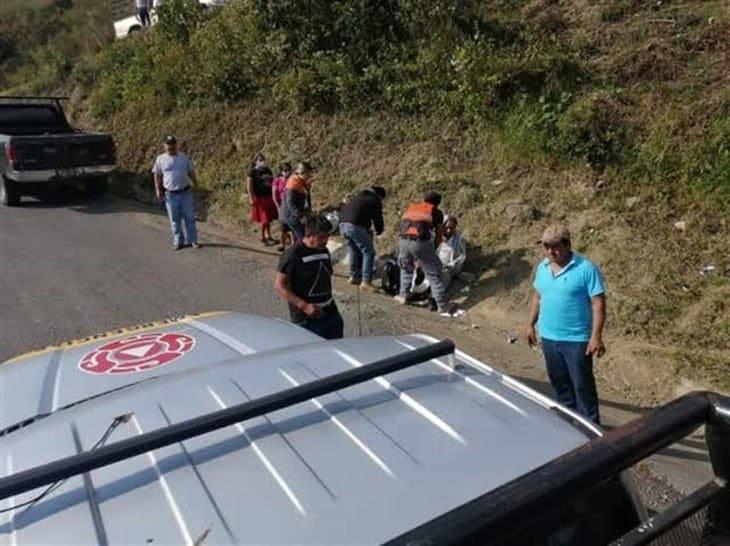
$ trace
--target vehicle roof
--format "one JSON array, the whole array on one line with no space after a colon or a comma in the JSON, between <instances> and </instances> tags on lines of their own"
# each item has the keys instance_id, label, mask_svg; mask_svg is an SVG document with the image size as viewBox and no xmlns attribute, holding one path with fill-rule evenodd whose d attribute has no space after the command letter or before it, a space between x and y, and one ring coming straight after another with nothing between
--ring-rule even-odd
<instances>
[{"instance_id":1,"label":"vehicle roof","mask_svg":"<svg viewBox=\"0 0 730 546\"><path fill-rule=\"evenodd\" d=\"M0 542L18 544L195 544L202 536L206 544L309 544L381 543L503 484L587 442L587 435L547 407L548 401L461 352L454 357L437 359L306 402L69 479L31 507L0 514ZM131 420L115 429L106 445L434 342L421 334L326 341L282 321L237 314L217 314L124 333L31 356L0 366L0 414L3 428L42 412L51 414L0 437L0 475L5 476L92 448L116 417L132 412ZM188 353L163 366L129 374L91 374L78 367L84 357L110 344L143 333L177 333L195 339ZM36 497L42 489L0 502L0 510ZM90 396L96 397L61 410L66 405Z\"/></svg>"}]
</instances>

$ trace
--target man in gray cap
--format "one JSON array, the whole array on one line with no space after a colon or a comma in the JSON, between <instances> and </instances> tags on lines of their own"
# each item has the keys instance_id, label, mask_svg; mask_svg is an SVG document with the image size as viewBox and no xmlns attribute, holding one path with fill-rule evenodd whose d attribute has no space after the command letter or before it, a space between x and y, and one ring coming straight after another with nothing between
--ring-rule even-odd
<instances>
[{"instance_id":1,"label":"man in gray cap","mask_svg":"<svg viewBox=\"0 0 730 546\"><path fill-rule=\"evenodd\" d=\"M556 224L548 227L538 242L543 248L546 257L536 268L534 284L535 291L531 299L529 319L525 333L526 340L531 347L537 345L536 323L540 334L548 375L559 402L596 422L600 423L597 393L593 371L593 356L600 357L605 353L602 335L605 318L605 286L602 273L594 263L571 249L571 235L566 226Z\"/></svg>"},{"instance_id":2,"label":"man in gray cap","mask_svg":"<svg viewBox=\"0 0 730 546\"><path fill-rule=\"evenodd\" d=\"M196 177L193 164L186 154L178 150L177 140L174 136L170 135L165 138L165 153L157 157L152 170L154 177L156 198L160 202L164 198L170 222L173 239L173 249L178 250L185 245L181 219L185 224L185 236L188 244L195 248L200 248L198 241L192 188L192 184L196 183Z\"/></svg>"}]
</instances>

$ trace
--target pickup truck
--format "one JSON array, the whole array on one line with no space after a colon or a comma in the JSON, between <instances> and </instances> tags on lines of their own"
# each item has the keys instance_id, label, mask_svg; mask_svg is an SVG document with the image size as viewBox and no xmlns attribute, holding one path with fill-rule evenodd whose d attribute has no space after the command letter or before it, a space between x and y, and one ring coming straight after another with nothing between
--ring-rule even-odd
<instances>
[{"instance_id":1,"label":"pickup truck","mask_svg":"<svg viewBox=\"0 0 730 546\"><path fill-rule=\"evenodd\" d=\"M117 8L116 16L121 17L114 21L113 25L116 39L120 39L142 30L143 26L137 14L131 11L135 8L126 0L123 0L114 6ZM201 8L209 8L222 7L228 0L199 0L198 2ZM164 0L154 0L151 15L151 24L154 25L157 21L156 9L164 3Z\"/></svg>"},{"instance_id":2,"label":"pickup truck","mask_svg":"<svg viewBox=\"0 0 730 546\"><path fill-rule=\"evenodd\" d=\"M116 157L114 140L109 134L84 132L70 126L61 106L62 97L0 97L0 202L6 206L19 206L22 195L37 195L61 184L80 183L92 194L104 193L108 175L115 170Z\"/></svg>"}]
</instances>

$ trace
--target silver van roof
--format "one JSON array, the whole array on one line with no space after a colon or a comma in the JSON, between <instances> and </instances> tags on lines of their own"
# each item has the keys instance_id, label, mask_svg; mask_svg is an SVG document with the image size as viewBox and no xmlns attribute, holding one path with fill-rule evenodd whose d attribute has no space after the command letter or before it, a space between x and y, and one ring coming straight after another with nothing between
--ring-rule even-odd
<instances>
[{"instance_id":1,"label":"silver van roof","mask_svg":"<svg viewBox=\"0 0 730 546\"><path fill-rule=\"evenodd\" d=\"M444 357L133 458L68 479L31 506L0 513L0 543L29 544L208 544L366 544L383 542L534 469L588 441L587 435L548 407L552 404L514 381L460 352L451 361ZM420 335L348 339L328 342L281 321L237 314L218 314L149 327L59 348L0 366L0 476L6 476L92 448L118 416L132 413L130 420L114 429L106 445L431 343L432 339ZM19 505L40 495L43 488L0 502L0 510ZM175 351L180 354L160 364Z\"/></svg>"}]
</instances>

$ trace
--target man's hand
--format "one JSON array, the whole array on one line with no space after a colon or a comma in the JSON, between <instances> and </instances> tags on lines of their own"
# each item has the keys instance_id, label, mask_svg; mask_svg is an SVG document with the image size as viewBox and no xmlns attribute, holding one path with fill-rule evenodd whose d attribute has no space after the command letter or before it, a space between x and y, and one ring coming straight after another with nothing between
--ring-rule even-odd
<instances>
[{"instance_id":1,"label":"man's hand","mask_svg":"<svg viewBox=\"0 0 730 546\"><path fill-rule=\"evenodd\" d=\"M534 325L528 325L525 329L524 335L526 341L530 347L536 347L538 344L536 331Z\"/></svg>"},{"instance_id":2,"label":"man's hand","mask_svg":"<svg viewBox=\"0 0 730 546\"><path fill-rule=\"evenodd\" d=\"M605 347L601 338L602 337L592 336L588 344L586 352L586 356L595 356L598 358L602 357L605 353Z\"/></svg>"},{"instance_id":3,"label":"man's hand","mask_svg":"<svg viewBox=\"0 0 730 546\"><path fill-rule=\"evenodd\" d=\"M156 200L157 202L161 202L162 200L162 194L160 189L156 187L155 192Z\"/></svg>"},{"instance_id":4,"label":"man's hand","mask_svg":"<svg viewBox=\"0 0 730 546\"><path fill-rule=\"evenodd\" d=\"M321 317L323 313L321 308L315 304L309 303L305 303L301 310L305 315L311 318L316 318Z\"/></svg>"}]
</instances>

